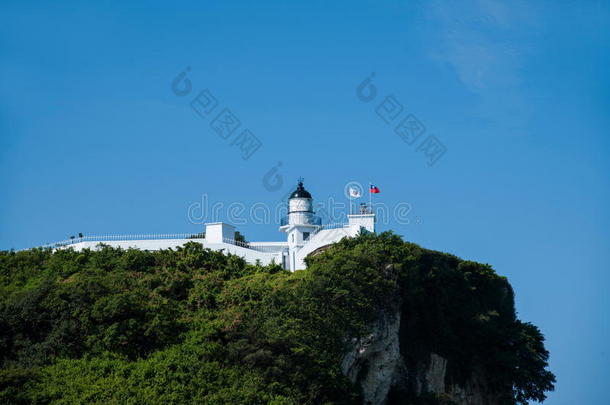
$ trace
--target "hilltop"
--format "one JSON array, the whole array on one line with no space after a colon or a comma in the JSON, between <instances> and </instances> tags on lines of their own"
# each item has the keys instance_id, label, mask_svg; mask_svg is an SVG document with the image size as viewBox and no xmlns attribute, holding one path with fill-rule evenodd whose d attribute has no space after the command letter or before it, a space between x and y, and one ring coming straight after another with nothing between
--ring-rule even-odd
<instances>
[{"instance_id":1,"label":"hilltop","mask_svg":"<svg viewBox=\"0 0 610 405\"><path fill-rule=\"evenodd\" d=\"M347 238L307 259L307 269L291 273L274 264L264 266L248 264L242 258L204 249L201 244L189 243L182 248L153 252L104 248L98 251L47 250L35 249L19 252L0 252L0 403L51 403L64 404L118 402L157 404L205 403L210 404L512 404L545 399L545 392L553 389L554 376L547 368L548 355L541 332L534 325L516 319L513 291L508 281L487 265L461 259L449 254L427 250L390 233Z\"/></svg>"}]
</instances>

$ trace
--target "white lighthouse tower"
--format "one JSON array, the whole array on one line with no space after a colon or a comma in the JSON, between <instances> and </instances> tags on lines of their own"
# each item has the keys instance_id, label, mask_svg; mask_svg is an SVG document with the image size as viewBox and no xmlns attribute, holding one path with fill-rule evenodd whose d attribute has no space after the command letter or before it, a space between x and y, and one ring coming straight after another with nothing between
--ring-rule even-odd
<instances>
[{"instance_id":1,"label":"white lighthouse tower","mask_svg":"<svg viewBox=\"0 0 610 405\"><path fill-rule=\"evenodd\" d=\"M293 271L299 268L296 257L296 253L307 243L310 238L321 226L321 221L319 217L315 216L313 209L313 200L311 194L307 191L304 188L302 179L299 179L296 190L291 194L288 200L288 214L281 222L280 231L287 233L288 253L287 262L284 267Z\"/></svg>"}]
</instances>

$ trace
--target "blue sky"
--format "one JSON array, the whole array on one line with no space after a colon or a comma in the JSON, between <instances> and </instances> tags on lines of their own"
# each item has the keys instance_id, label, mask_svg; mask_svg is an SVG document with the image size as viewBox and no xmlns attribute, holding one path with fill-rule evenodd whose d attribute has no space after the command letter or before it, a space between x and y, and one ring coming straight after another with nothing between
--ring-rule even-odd
<instances>
[{"instance_id":1,"label":"blue sky","mask_svg":"<svg viewBox=\"0 0 610 405\"><path fill-rule=\"evenodd\" d=\"M53 2L2 1L0 12L0 249L23 248L63 239L76 233L95 234L197 232L204 226L188 219L188 208L205 196L211 202L275 205L301 175L317 201L346 201L342 191L347 182L375 183L383 191L374 200L391 207L408 202L410 220L380 224L421 245L490 264L513 283L520 317L541 327L551 354L551 368L559 379L547 404L604 403L610 370L609 270L607 255L610 239L610 136L610 3L599 1L505 2L483 0L462 2L417 1L323 2L186 2L144 4ZM235 135L224 140L209 125L221 108L228 108L262 145L245 161ZM393 130L410 113L425 127L425 133L410 145ZM238 227L251 240L280 240L276 226L247 223ZM188 104L205 88L218 100L217 109L202 119ZM432 166L420 145L430 134L447 150ZM403 109L387 124L376 111L390 95ZM187 67L192 90L186 97L174 94L171 82ZM374 71L375 100L361 102L356 89ZM277 192L264 187L263 178L278 163L283 185ZM210 220L227 218L223 212Z\"/></svg>"}]
</instances>

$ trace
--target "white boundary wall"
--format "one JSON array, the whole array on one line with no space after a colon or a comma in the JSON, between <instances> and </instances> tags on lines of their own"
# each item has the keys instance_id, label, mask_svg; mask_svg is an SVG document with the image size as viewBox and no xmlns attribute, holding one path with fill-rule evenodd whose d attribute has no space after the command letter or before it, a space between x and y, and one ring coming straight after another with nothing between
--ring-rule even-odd
<instances>
[{"instance_id":1,"label":"white boundary wall","mask_svg":"<svg viewBox=\"0 0 610 405\"><path fill-rule=\"evenodd\" d=\"M282 252L263 252L228 243L208 243L202 239L160 239L156 240L92 241L80 242L58 248L63 249L71 248L76 251L80 251L84 249L98 250L101 245L107 245L114 248L147 250L152 251L167 249L175 249L189 242L200 243L206 248L216 251L221 251L242 257L249 263L255 264L258 259L262 265L268 265L273 261L277 264L282 264ZM279 250L283 242L275 243L270 242L266 246L271 246L280 245Z\"/></svg>"}]
</instances>

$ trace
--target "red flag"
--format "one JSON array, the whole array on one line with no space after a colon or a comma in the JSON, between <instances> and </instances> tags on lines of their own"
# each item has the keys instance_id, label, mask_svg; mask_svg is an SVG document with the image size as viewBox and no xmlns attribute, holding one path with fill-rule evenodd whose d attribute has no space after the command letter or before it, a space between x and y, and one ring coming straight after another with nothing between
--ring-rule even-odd
<instances>
[{"instance_id":1,"label":"red flag","mask_svg":"<svg viewBox=\"0 0 610 405\"><path fill-rule=\"evenodd\" d=\"M370 187L370 193L377 194L375 193L380 193L380 192L379 188L374 185L371 184Z\"/></svg>"}]
</instances>

